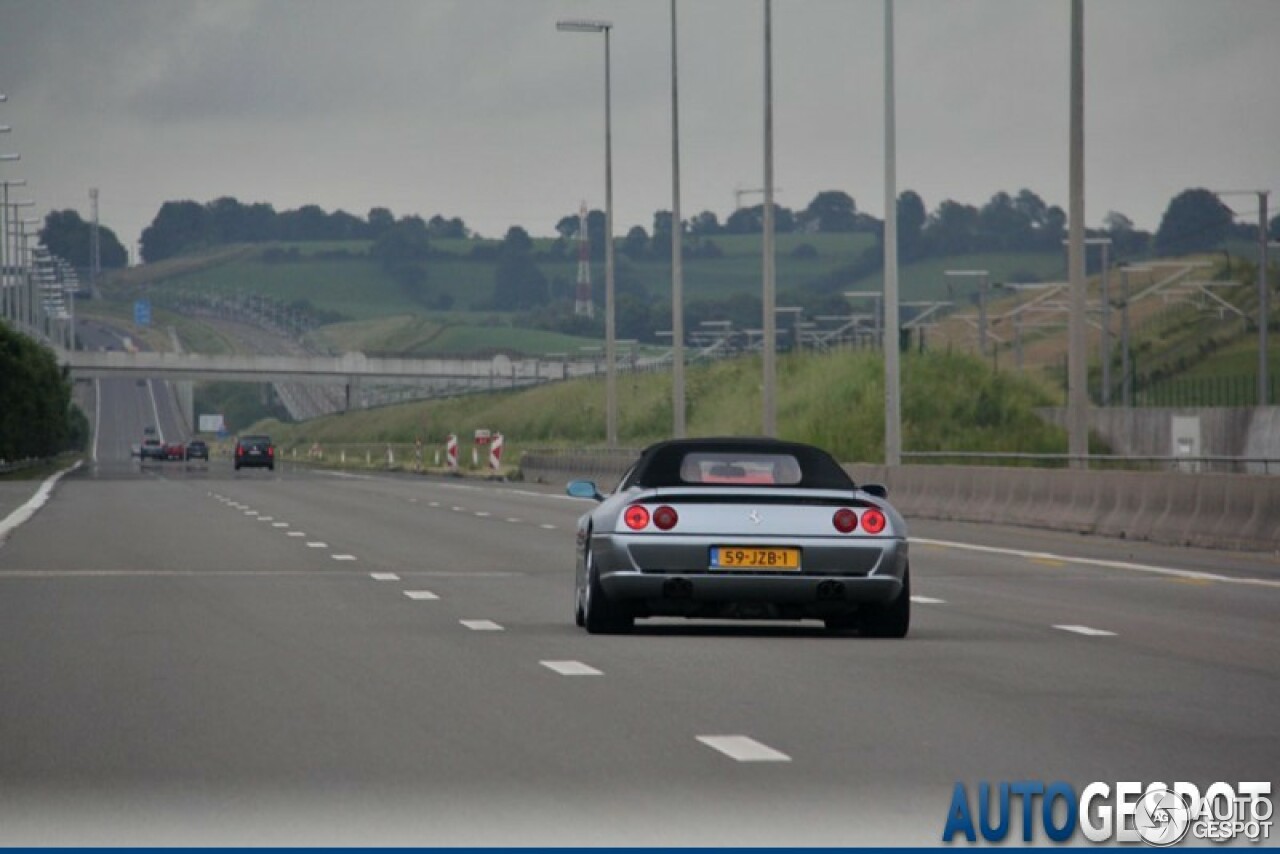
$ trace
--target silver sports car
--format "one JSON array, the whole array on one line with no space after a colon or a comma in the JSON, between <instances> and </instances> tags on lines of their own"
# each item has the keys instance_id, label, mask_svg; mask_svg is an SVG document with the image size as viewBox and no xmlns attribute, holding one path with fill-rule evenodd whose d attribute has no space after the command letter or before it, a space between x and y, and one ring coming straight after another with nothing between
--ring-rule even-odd
<instances>
[{"instance_id":1,"label":"silver sports car","mask_svg":"<svg viewBox=\"0 0 1280 854\"><path fill-rule=\"evenodd\" d=\"M809 445L768 439L720 438L665 441L648 447L607 498L592 481L573 481L567 493L600 503L577 521L575 618L591 634L629 631L636 618L665 616L754 619L821 619L830 631L858 630L863 636L904 638L910 622L910 588L907 535L904 519L887 501L885 487L872 484L858 486L828 453Z\"/></svg>"}]
</instances>

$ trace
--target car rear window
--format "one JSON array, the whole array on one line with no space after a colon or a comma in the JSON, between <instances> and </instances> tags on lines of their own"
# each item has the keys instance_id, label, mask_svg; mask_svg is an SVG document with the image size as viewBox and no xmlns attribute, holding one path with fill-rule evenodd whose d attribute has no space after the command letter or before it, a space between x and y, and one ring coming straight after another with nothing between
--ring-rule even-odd
<instances>
[{"instance_id":1,"label":"car rear window","mask_svg":"<svg viewBox=\"0 0 1280 854\"><path fill-rule=\"evenodd\" d=\"M654 446L647 450L621 486L662 487L712 485L755 487L791 487L845 490L854 488L853 482L839 464L827 453L814 447L796 443L774 442L770 443L724 442L690 440L688 444L678 441Z\"/></svg>"},{"instance_id":2,"label":"car rear window","mask_svg":"<svg viewBox=\"0 0 1280 854\"><path fill-rule=\"evenodd\" d=\"M697 452L686 454L680 466L680 480L687 484L723 484L795 486L801 482L801 468L798 460L791 454L752 454L717 452Z\"/></svg>"}]
</instances>

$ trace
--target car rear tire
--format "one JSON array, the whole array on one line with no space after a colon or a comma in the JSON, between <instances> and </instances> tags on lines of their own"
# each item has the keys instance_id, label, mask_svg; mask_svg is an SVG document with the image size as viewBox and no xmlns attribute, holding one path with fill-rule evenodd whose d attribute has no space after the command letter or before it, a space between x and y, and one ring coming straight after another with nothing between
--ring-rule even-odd
<instances>
[{"instance_id":1,"label":"car rear tire","mask_svg":"<svg viewBox=\"0 0 1280 854\"><path fill-rule=\"evenodd\" d=\"M598 573L590 552L588 552L586 569L587 583L583 605L583 625L589 634L616 634L630 631L634 626L634 616L617 603L610 600L600 584Z\"/></svg>"},{"instance_id":2,"label":"car rear tire","mask_svg":"<svg viewBox=\"0 0 1280 854\"><path fill-rule=\"evenodd\" d=\"M910 573L908 565L904 570L900 594L891 602L874 608L862 615L860 629L862 636L880 638L902 638L907 635L910 623Z\"/></svg>"}]
</instances>

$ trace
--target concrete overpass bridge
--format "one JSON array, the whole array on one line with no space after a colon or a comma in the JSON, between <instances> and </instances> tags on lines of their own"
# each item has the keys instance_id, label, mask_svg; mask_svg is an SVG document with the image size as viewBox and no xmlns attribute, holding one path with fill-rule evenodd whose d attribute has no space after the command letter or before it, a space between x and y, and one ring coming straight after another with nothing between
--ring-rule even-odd
<instances>
[{"instance_id":1,"label":"concrete overpass bridge","mask_svg":"<svg viewBox=\"0 0 1280 854\"><path fill-rule=\"evenodd\" d=\"M295 382L350 385L371 384L450 386L499 389L596 374L603 371L603 364L562 359L494 357L490 359L436 358L423 359L371 357L352 352L339 357L258 355L211 355L169 352L76 351L58 349L54 351L60 364L68 367L74 379L117 378L143 378L169 381L194 380L257 382Z\"/></svg>"}]
</instances>

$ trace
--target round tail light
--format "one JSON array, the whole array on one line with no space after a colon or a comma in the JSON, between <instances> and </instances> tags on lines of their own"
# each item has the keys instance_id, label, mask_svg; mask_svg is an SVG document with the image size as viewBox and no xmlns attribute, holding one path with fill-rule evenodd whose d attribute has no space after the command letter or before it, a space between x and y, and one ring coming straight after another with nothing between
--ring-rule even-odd
<instances>
[{"instance_id":1,"label":"round tail light","mask_svg":"<svg viewBox=\"0 0 1280 854\"><path fill-rule=\"evenodd\" d=\"M864 530L870 534L879 534L886 528L886 520L885 516L881 510L875 508L871 508L864 511L862 518L862 525Z\"/></svg>"},{"instance_id":2,"label":"round tail light","mask_svg":"<svg viewBox=\"0 0 1280 854\"><path fill-rule=\"evenodd\" d=\"M857 525L857 516L855 512L848 508L841 508L834 513L832 521L835 528L842 533L850 533L856 529Z\"/></svg>"},{"instance_id":3,"label":"round tail light","mask_svg":"<svg viewBox=\"0 0 1280 854\"><path fill-rule=\"evenodd\" d=\"M639 531L643 529L649 524L650 518L650 513L643 505L631 505L626 510L623 517L624 521L628 528L635 531Z\"/></svg>"},{"instance_id":4,"label":"round tail light","mask_svg":"<svg viewBox=\"0 0 1280 854\"><path fill-rule=\"evenodd\" d=\"M675 509L669 506L664 505L655 510L652 517L655 526L664 531L668 531L675 527L678 521L678 515Z\"/></svg>"}]
</instances>

